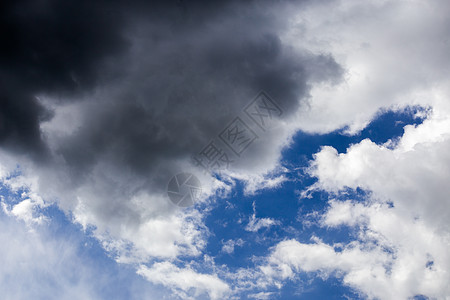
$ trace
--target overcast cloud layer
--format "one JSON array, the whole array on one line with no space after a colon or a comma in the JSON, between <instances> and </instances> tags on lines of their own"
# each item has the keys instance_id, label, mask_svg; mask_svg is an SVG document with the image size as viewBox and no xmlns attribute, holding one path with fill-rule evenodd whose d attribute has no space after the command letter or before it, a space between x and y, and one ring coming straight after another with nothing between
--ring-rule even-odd
<instances>
[{"instance_id":1,"label":"overcast cloud layer","mask_svg":"<svg viewBox=\"0 0 450 300\"><path fill-rule=\"evenodd\" d=\"M107 252L119 262L131 264L138 274L152 283L172 290L173 297L221 299L235 297L242 291L252 290L258 299L271 299L270 287L280 287L299 273L317 272L324 276L336 276L364 297L386 299L406 299L420 294L446 300L450 294L447 284L450 280L448 179L450 175L448 147L450 139L449 22L450 5L442 1L335 1L313 1L215 1L209 4L198 1L163 1L149 5L143 1L92 2L88 1L6 1L0 5L0 32L5 46L0 48L0 178L12 193L27 190L13 203L2 198L3 213L22 220L32 228L49 221L37 212L55 203L76 223L95 236ZM236 275L216 266L204 253L210 233L204 222L212 202L233 191L236 180L243 181L245 194L282 186L287 170L280 163L282 149L289 146L293 135L299 130L320 134L342 129L346 134L355 135L383 110L401 111L412 106L421 106L425 121L417 126L406 126L402 138L380 145L366 139L339 154L333 147L323 147L309 164L308 175L318 180L313 186L305 187L301 202L314 192L329 192L328 209L314 221L323 228L351 227L358 231L358 238L345 245L328 245L315 236L309 245L290 238L274 245L256 269L241 269ZM260 137L219 177L203 173L192 165L191 158L212 140L237 116L241 117ZM172 204L165 195L169 178L182 171L193 172L201 179L203 191L201 204L182 210ZM246 117L242 110L263 89L283 109L270 130L263 131ZM257 218L255 205L245 231L257 233L260 229L281 226L280 222L270 218ZM370 192L363 203L341 197L344 191L359 188ZM222 252L231 253L246 243L237 237L224 243ZM190 262L193 257L204 261L203 269ZM96 297L94 292L88 291L86 297Z\"/></svg>"}]
</instances>

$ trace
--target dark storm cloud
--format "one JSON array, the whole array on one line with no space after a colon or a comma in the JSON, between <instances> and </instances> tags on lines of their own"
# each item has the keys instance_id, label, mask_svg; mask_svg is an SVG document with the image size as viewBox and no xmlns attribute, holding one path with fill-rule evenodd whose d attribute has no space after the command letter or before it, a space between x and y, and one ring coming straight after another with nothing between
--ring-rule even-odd
<instances>
[{"instance_id":1,"label":"dark storm cloud","mask_svg":"<svg viewBox=\"0 0 450 300\"><path fill-rule=\"evenodd\" d=\"M0 5L0 36L1 40L0 57L1 106L0 113L0 144L14 146L14 150L26 148L30 151L42 151L44 146L39 133L39 122L50 114L36 100L36 96L41 93L51 94L58 98L62 99L95 86L97 77L97 69L106 56L117 54L126 48L126 43L120 34L121 22L120 15L111 13L99 4L94 4L90 1L3 1Z\"/></svg>"},{"instance_id":2,"label":"dark storm cloud","mask_svg":"<svg viewBox=\"0 0 450 300\"><path fill-rule=\"evenodd\" d=\"M87 174L97 161L107 161L132 172L157 178L158 165L169 164L178 159L187 158L196 152L239 112L259 90L265 90L276 99L288 115L299 107L299 100L307 98L310 83L340 78L342 70L330 56L295 51L288 45L283 44L280 34L286 27L285 21L288 10L284 2L212 2L208 4L198 1L163 2L150 5L145 2L121 3L78 1L21 1L2 4L1 31L7 46L1 50L1 67L2 85L2 97L0 143L17 145L31 152L45 149L46 142L39 130L40 122L50 119L52 114L35 99L40 94L59 102L82 98L85 106L80 127L73 133L60 139L52 151L62 157L74 175Z\"/></svg>"}]
</instances>

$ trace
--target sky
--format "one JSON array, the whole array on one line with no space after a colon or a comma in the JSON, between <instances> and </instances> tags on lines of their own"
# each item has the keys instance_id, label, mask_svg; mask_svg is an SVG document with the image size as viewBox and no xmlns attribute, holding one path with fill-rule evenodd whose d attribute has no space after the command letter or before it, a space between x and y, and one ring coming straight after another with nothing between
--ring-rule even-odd
<instances>
[{"instance_id":1,"label":"sky","mask_svg":"<svg viewBox=\"0 0 450 300\"><path fill-rule=\"evenodd\" d=\"M450 60L450 4L446 1L394 0L214 1L18 1L0 3L0 128L0 293L3 299L417 299L450 299L450 184Z\"/></svg>"}]
</instances>

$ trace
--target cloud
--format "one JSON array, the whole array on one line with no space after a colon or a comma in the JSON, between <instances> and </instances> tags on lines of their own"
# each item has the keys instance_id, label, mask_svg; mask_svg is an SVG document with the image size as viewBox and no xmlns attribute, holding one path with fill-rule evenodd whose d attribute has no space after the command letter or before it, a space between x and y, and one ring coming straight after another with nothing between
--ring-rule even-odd
<instances>
[{"instance_id":1,"label":"cloud","mask_svg":"<svg viewBox=\"0 0 450 300\"><path fill-rule=\"evenodd\" d=\"M308 191L325 192L329 195L329 208L319 218L319 225L330 230L346 226L356 233L348 243L328 244L315 238L311 244L293 240L286 240L276 245L261 269L271 284L281 286L286 279L296 280L299 274L307 273L325 277L335 276L370 299L406 299L420 295L439 299L449 297L448 280L449 259L448 252L449 218L447 181L450 176L448 149L450 140L449 129L450 117L447 60L444 53L448 52L449 42L443 38L448 30L446 15L450 6L441 1L423 2L408 1L403 3L388 1L364 3L337 1L332 14L317 14L330 9L331 3L325 3L298 17L298 27L284 38L302 37L315 49L330 49L337 61L347 69L346 82L330 87L316 85L311 92L310 108L299 114L299 127L306 131L323 133L342 128L349 134L356 134L381 110L391 109L397 111L417 105L430 109L423 124L405 126L403 137L381 146L367 139L349 147L344 154L326 145L314 156L308 173L319 180ZM344 192L358 188L368 191L368 196L362 201L353 200Z\"/></svg>"},{"instance_id":2,"label":"cloud","mask_svg":"<svg viewBox=\"0 0 450 300\"><path fill-rule=\"evenodd\" d=\"M196 299L203 294L207 294L210 299L222 299L230 293L230 289L227 284L214 275L204 274L200 274L188 267L184 268L180 268L169 262L162 262L160 263L156 263L149 268L143 265L139 267L138 273L146 278L153 283L162 284L167 287L172 288L181 292L180 296L184 299Z\"/></svg>"},{"instance_id":3,"label":"cloud","mask_svg":"<svg viewBox=\"0 0 450 300\"><path fill-rule=\"evenodd\" d=\"M44 155L46 150L45 143L41 138L39 123L51 118L52 113L37 101L36 96L41 93L51 94L59 98L57 101L63 100L77 92L92 88L99 81L97 71L107 57L119 53L127 46L120 32L122 19L112 13L105 13L101 6L92 4L88 1L70 1L63 5L55 1L40 2L24 1L8 1L2 4L1 15L1 24L4 47L0 50L1 80L3 84L0 92L2 108L0 112L0 143L5 147L31 155Z\"/></svg>"},{"instance_id":4,"label":"cloud","mask_svg":"<svg viewBox=\"0 0 450 300\"><path fill-rule=\"evenodd\" d=\"M157 283L172 286L185 295L201 293L216 297L226 293L225 285L217 276L198 273L188 267L179 268L169 261L185 256L198 257L205 247L208 231L203 224L204 213L197 207L181 211L165 198L165 188L170 177L181 171L194 170L189 159L210 142L236 116L245 117L242 110L259 90L265 90L284 111L272 130L264 132L245 119L259 137L232 166L229 174L246 182L246 193L280 185L286 178L271 173L278 165L281 152L297 129L323 134L344 127L349 134L358 132L382 109L401 109L409 104L433 108L429 119L417 128L408 127L399 144L392 149L365 140L341 155L328 146L316 155L310 173L319 180L315 188L337 193L344 187L361 187L373 191L377 202L393 201L395 207L332 202L322 226L355 225L373 226L360 234L377 233L373 238L397 249L402 257L396 260L379 248L365 250L363 240L349 246L340 254L332 246L317 242L306 245L291 240L276 247L266 271L268 275L290 278L294 271L340 270L345 273L344 281L370 295L377 295L376 288L367 283L375 271L380 280L373 283L385 287L396 281L400 287L383 296L403 296L421 292L438 295L445 292L436 280L435 290L425 281L424 286L392 280L382 263L393 262L400 277L409 244L394 236L382 237L386 230L375 226L374 216L384 214L436 236L438 249L448 229L448 207L445 203L448 154L448 70L448 5L443 1L370 2L346 1L322 1L318 3L262 2L225 2L206 4L195 1L146 4L139 1L99 4L83 1L70 1L62 5L54 1L39 2L17 1L2 3L0 27L7 46L0 49L0 102L0 173L5 184L12 188L11 176L17 173L16 185L42 197L44 203L30 199L6 208L7 212L30 222L35 219L33 205L56 203L78 223L89 229L120 262L153 264L138 270L149 280L158 280L148 274L163 274ZM206 196L219 195L231 187L215 177L199 173ZM255 212L246 229L254 232L278 224L271 218L256 218ZM445 263L445 256L431 253L436 272L418 269L419 278L435 275ZM420 264L428 254L415 248L412 255ZM315 250L331 260L328 267L318 260ZM355 258L366 267L360 270L351 261ZM305 250L300 257L287 254ZM181 283L187 275L195 277Z\"/></svg>"},{"instance_id":5,"label":"cloud","mask_svg":"<svg viewBox=\"0 0 450 300\"><path fill-rule=\"evenodd\" d=\"M404 135L393 150L381 145L377 145L369 140L365 140L349 148L345 154L338 154L332 147L325 147L316 155L310 172L320 180L315 186L328 191L338 191L347 187L354 188L358 187L372 191L375 197L387 201L393 201L397 208L410 213L411 217L423 218L426 222L438 230L450 231L446 221L450 212L447 203L449 191L445 183L450 173L450 159L446 150L449 146L450 139L449 122L450 118L445 118L431 116L423 124L416 126L406 126Z\"/></svg>"},{"instance_id":6,"label":"cloud","mask_svg":"<svg viewBox=\"0 0 450 300\"><path fill-rule=\"evenodd\" d=\"M264 190L271 189L275 189L281 187L283 183L288 180L284 173L288 169L284 168L277 167L272 170L268 173L263 174L253 173L247 174L244 172L229 172L231 171L223 172L227 175L227 179L231 181L238 180L242 181L245 185L244 190L245 195L253 195Z\"/></svg>"},{"instance_id":7,"label":"cloud","mask_svg":"<svg viewBox=\"0 0 450 300\"><path fill-rule=\"evenodd\" d=\"M258 133L259 138L232 168L251 182L255 182L277 166L281 149L292 132L290 126L283 126L284 120L304 102L313 83L339 80L343 71L329 54L295 50L279 38L292 14L292 3L260 3L222 2L210 5L194 1L185 3L165 2L146 4L140 1L94 4L85 1L60 4L54 1L40 2L21 1L2 4L2 30L6 46L1 51L1 82L0 137L3 179L16 174L21 187L41 197L45 205L55 203L86 229L91 231L119 262L138 263L200 255L209 232L203 225L203 213L196 207L181 211L166 199L165 190L170 177L185 170L196 171L189 161L236 116L244 117L243 108L261 90L265 90L284 111L273 130L265 133L247 118L246 122ZM198 173L206 196L213 196L228 187L214 177ZM6 210L19 217L32 220L32 208L29 199ZM282 181L266 179L273 186ZM266 219L254 226L268 226Z\"/></svg>"},{"instance_id":8,"label":"cloud","mask_svg":"<svg viewBox=\"0 0 450 300\"><path fill-rule=\"evenodd\" d=\"M262 228L268 228L275 225L279 225L279 222L276 221L271 218L256 218L254 214L245 228L245 230L253 232L257 232L258 231Z\"/></svg>"},{"instance_id":9,"label":"cloud","mask_svg":"<svg viewBox=\"0 0 450 300\"><path fill-rule=\"evenodd\" d=\"M0 213L0 244L0 262L2 266L0 270L0 287L3 299L79 299L101 299L113 297L125 297L129 299L161 299L163 292L145 281L140 282L137 275L112 267L114 262L104 262L103 257L86 255L92 241L81 239L71 230L70 225L64 228L64 237L54 233L55 226L66 226L55 222L38 225L34 224L32 228L24 223Z\"/></svg>"},{"instance_id":10,"label":"cloud","mask_svg":"<svg viewBox=\"0 0 450 300\"><path fill-rule=\"evenodd\" d=\"M281 223L278 221L271 218L257 218L256 215L256 209L255 202L253 202L253 213L251 217L250 216L249 221L245 228L246 231L254 232L258 232L260 229L265 228L269 228L272 226L280 225Z\"/></svg>"},{"instance_id":11,"label":"cloud","mask_svg":"<svg viewBox=\"0 0 450 300\"><path fill-rule=\"evenodd\" d=\"M7 215L14 216L21 220L22 220L29 224L34 223L40 224L47 219L43 216L35 216L34 209L35 207L40 205L34 201L30 199L26 199L16 204L9 210L8 207L3 201L1 202L3 210Z\"/></svg>"},{"instance_id":12,"label":"cloud","mask_svg":"<svg viewBox=\"0 0 450 300\"><path fill-rule=\"evenodd\" d=\"M270 297L274 294L271 292L259 292L261 293L253 294L249 295L249 298L258 299L263 300L270 299Z\"/></svg>"},{"instance_id":13,"label":"cloud","mask_svg":"<svg viewBox=\"0 0 450 300\"><path fill-rule=\"evenodd\" d=\"M13 226L2 220L2 230L0 234L0 239L3 245L9 245L5 247L1 247L0 254L2 264L0 285L3 299L26 299L39 297L51 299L70 299L74 297L82 297L86 299L94 299L98 296L94 287L90 282L90 270L84 265L79 265L79 260L72 245L59 240L58 242L45 240L36 232L27 232L21 224Z\"/></svg>"},{"instance_id":14,"label":"cloud","mask_svg":"<svg viewBox=\"0 0 450 300\"><path fill-rule=\"evenodd\" d=\"M325 147L316 155L310 170L311 174L319 179L314 188L337 194L347 188L362 188L372 192L366 203L359 203L348 200L343 202L332 200L329 209L323 217L323 225L328 227L349 226L359 228L359 237L362 241L361 245L378 245L384 247L375 252L371 251L361 252L368 258L376 255L389 257L388 253L393 253L385 269L376 277L350 272L344 277L344 282L356 287L371 297L388 298L406 298L421 294L434 298L445 298L450 292L447 286L450 257L445 249L449 248L448 237L450 231L448 220L450 213L448 206L448 196L450 192L446 183L450 175L450 158L447 150L450 145L449 116L445 110L441 109L430 115L422 124L416 126L406 125L404 135L399 139L393 149L365 140L350 147L346 153L338 154L333 147ZM340 265L335 269L343 269Z\"/></svg>"},{"instance_id":15,"label":"cloud","mask_svg":"<svg viewBox=\"0 0 450 300\"><path fill-rule=\"evenodd\" d=\"M266 265L261 266L261 270L271 284L282 285L285 279L295 280L300 273L312 273L322 277L336 276L341 279L343 283L361 292L370 299L407 299L419 295L425 295L432 298L445 298L450 292L447 285L449 256L446 250L449 246L446 238L428 227L425 222L415 220L404 215L395 208L380 204L364 205L346 201L342 202L333 202L324 217L323 225L334 227L345 225L358 227L358 239L346 244L328 245L316 239L313 243L309 244L302 243L295 240L288 240L278 243L268 258ZM336 215L348 210L349 214L340 215L340 221L336 221ZM354 222L353 218L366 220L364 222Z\"/></svg>"},{"instance_id":16,"label":"cloud","mask_svg":"<svg viewBox=\"0 0 450 300\"><path fill-rule=\"evenodd\" d=\"M229 254L231 254L234 252L235 246L237 246L241 247L245 244L244 240L240 239L234 240L229 240L223 243L222 250L222 252Z\"/></svg>"},{"instance_id":17,"label":"cloud","mask_svg":"<svg viewBox=\"0 0 450 300\"><path fill-rule=\"evenodd\" d=\"M430 106L443 105L442 101L430 96L430 93L439 93L448 86L449 64L445 54L449 52L450 44L448 40L448 20L446 16L450 8L446 1L407 1L403 2L387 1L370 1L362 3L358 1L324 1L314 6L306 6L283 36L281 40L315 51L319 50L331 53L338 63L346 69L343 81L334 85L325 84L313 85L309 105L300 110L297 119L299 128L310 133L324 133L343 128L351 135L361 130L383 109L397 109L412 105Z\"/></svg>"}]
</instances>

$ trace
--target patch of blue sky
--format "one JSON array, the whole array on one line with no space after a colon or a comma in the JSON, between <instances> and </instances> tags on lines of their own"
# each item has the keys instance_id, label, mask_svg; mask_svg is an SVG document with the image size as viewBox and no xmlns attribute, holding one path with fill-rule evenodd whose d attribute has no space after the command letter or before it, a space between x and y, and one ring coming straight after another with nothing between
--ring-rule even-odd
<instances>
[{"instance_id":1,"label":"patch of blue sky","mask_svg":"<svg viewBox=\"0 0 450 300\"><path fill-rule=\"evenodd\" d=\"M262 190L254 195L248 196L243 193L244 186L242 182L237 182L235 189L229 198L217 201L214 208L205 220L207 226L211 233L206 250L207 254L214 257L217 265L227 265L231 272L240 268L251 268L256 266L255 257L266 257L270 252L270 248L283 240L293 238L303 243L312 243L311 239L314 235L327 244L346 243L357 239L357 233L354 228L343 226L336 228L327 228L319 225L317 217L327 210L330 194L320 191L311 193L311 198L301 199L298 193L317 181L303 173L303 168L307 167L309 162L322 146L328 145L337 149L339 153L343 153L350 145L355 144L367 138L378 144L382 144L391 139L396 139L402 136L405 125L417 125L422 123L424 119L417 113L426 110L419 107L411 107L403 110L382 112L363 130L359 134L351 136L343 134L344 129L323 135L309 134L300 131L294 136L292 145L283 151L282 162L292 171L287 175L290 180L275 189ZM344 299L348 296L352 299L358 299L358 294L342 284L338 278L331 277L325 280L317 278L306 281L312 283L308 286L302 285L302 292L298 292L298 283L292 282L284 286L281 291L271 295L275 299ZM253 203L256 209L256 218L270 218L280 223L267 228L262 228L256 232L250 232L245 229L254 212ZM344 200L364 201L371 193L358 188L357 190L349 189L339 195L332 195L333 198ZM235 246L232 254L222 251L223 243L229 240L243 239L243 246Z\"/></svg>"},{"instance_id":2,"label":"patch of blue sky","mask_svg":"<svg viewBox=\"0 0 450 300\"><path fill-rule=\"evenodd\" d=\"M363 299L362 295L353 289L347 286L343 286L340 277L332 275L322 279L321 277L315 274L303 274L297 275L298 279L286 282L281 290L277 299L295 300L312 299L343 300L346 299Z\"/></svg>"}]
</instances>

